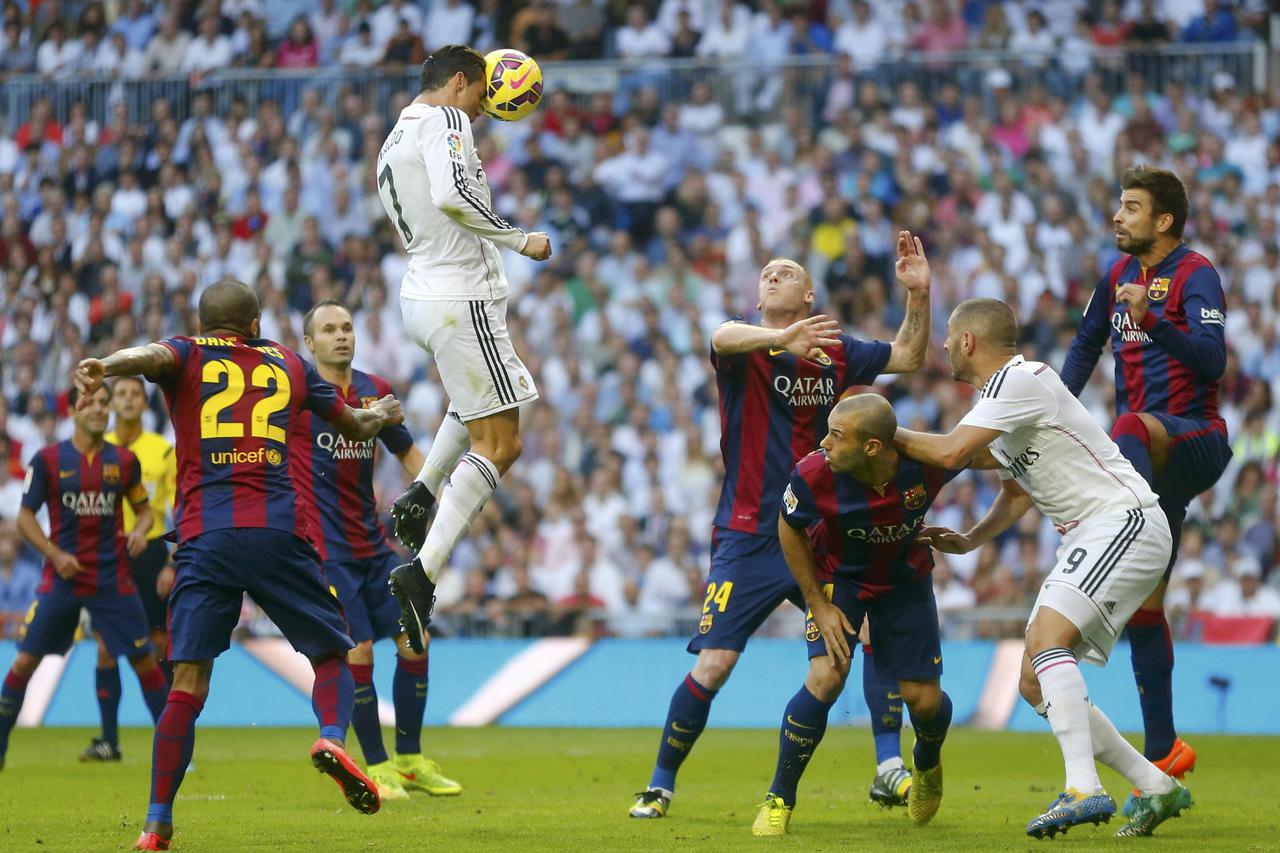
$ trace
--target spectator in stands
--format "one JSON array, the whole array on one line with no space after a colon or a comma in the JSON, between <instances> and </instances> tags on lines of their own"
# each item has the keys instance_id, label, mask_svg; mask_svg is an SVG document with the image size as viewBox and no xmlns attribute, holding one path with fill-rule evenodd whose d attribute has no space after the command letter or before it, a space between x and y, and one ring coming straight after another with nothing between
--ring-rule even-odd
<instances>
[{"instance_id":1,"label":"spectator in stands","mask_svg":"<svg viewBox=\"0 0 1280 853\"><path fill-rule=\"evenodd\" d=\"M618 57L625 59L640 59L666 56L670 49L670 39L660 26L650 20L646 6L641 3L632 3L627 9L626 24L617 30L615 37L615 47Z\"/></svg>"},{"instance_id":2,"label":"spectator in stands","mask_svg":"<svg viewBox=\"0 0 1280 853\"><path fill-rule=\"evenodd\" d=\"M383 56L381 65L389 69L393 69L420 65L425 58L426 54L422 38L410 28L410 24L407 18L402 18L397 31L388 41Z\"/></svg>"},{"instance_id":3,"label":"spectator in stands","mask_svg":"<svg viewBox=\"0 0 1280 853\"><path fill-rule=\"evenodd\" d=\"M929 0L927 17L925 22L914 35L908 44L911 48L927 52L946 52L964 50L967 46L967 27L962 17L955 13L949 0Z\"/></svg>"},{"instance_id":4,"label":"spectator in stands","mask_svg":"<svg viewBox=\"0 0 1280 853\"><path fill-rule=\"evenodd\" d=\"M191 36L180 28L178 15L171 11L163 15L157 33L148 43L144 53L146 66L150 72L160 75L174 74L182 70L192 40Z\"/></svg>"},{"instance_id":5,"label":"spectator in stands","mask_svg":"<svg viewBox=\"0 0 1280 853\"><path fill-rule=\"evenodd\" d=\"M1202 608L1218 617L1262 617L1280 620L1280 593L1274 587L1262 585L1262 567L1257 558L1252 556L1240 556L1231 565L1231 573L1211 589L1202 601Z\"/></svg>"},{"instance_id":6,"label":"spectator in stands","mask_svg":"<svg viewBox=\"0 0 1280 853\"><path fill-rule=\"evenodd\" d=\"M373 40L372 29L367 21L363 21L358 24L355 37L348 39L343 45L339 55L339 60L343 66L355 68L369 68L379 63L383 55L383 48Z\"/></svg>"},{"instance_id":7,"label":"spectator in stands","mask_svg":"<svg viewBox=\"0 0 1280 853\"><path fill-rule=\"evenodd\" d=\"M23 549L15 527L11 521L0 522L0 637L11 638L22 623L25 614L35 597L35 593L41 579L41 567L30 551Z\"/></svg>"},{"instance_id":8,"label":"spectator in stands","mask_svg":"<svg viewBox=\"0 0 1280 853\"><path fill-rule=\"evenodd\" d=\"M385 50L386 45L398 31L402 20L407 20L411 31L415 33L423 33L423 14L420 6L407 0L386 0L368 19L372 32L372 39L381 51ZM436 42L431 33L426 33L427 38L431 39L434 47L448 42ZM443 0L440 5L446 5Z\"/></svg>"},{"instance_id":9,"label":"spectator in stands","mask_svg":"<svg viewBox=\"0 0 1280 853\"><path fill-rule=\"evenodd\" d=\"M1182 32L1182 41L1189 43L1201 43L1230 42L1236 40L1238 31L1236 18L1229 4L1223 0L1205 0L1204 14L1193 19Z\"/></svg>"},{"instance_id":10,"label":"spectator in stands","mask_svg":"<svg viewBox=\"0 0 1280 853\"><path fill-rule=\"evenodd\" d=\"M536 57L541 61L560 61L569 58L572 45L571 37L561 26L557 19L556 7L548 2L542 2L536 5L536 12L525 29L521 49L530 56Z\"/></svg>"},{"instance_id":11,"label":"spectator in stands","mask_svg":"<svg viewBox=\"0 0 1280 853\"><path fill-rule=\"evenodd\" d=\"M221 33L219 19L215 14L207 13L199 21L199 36L189 43L180 62L180 69L184 72L204 73L232 65L233 55L230 40Z\"/></svg>"},{"instance_id":12,"label":"spectator in stands","mask_svg":"<svg viewBox=\"0 0 1280 853\"><path fill-rule=\"evenodd\" d=\"M559 5L557 21L559 27L566 35L570 43L569 56L573 59L596 59L602 57L604 52L604 37L606 18L601 6L594 0L568 0Z\"/></svg>"},{"instance_id":13,"label":"spectator in stands","mask_svg":"<svg viewBox=\"0 0 1280 853\"><path fill-rule=\"evenodd\" d=\"M3 34L0 38L0 78L6 74L19 74L31 72L35 67L35 51L31 46L17 18L4 21Z\"/></svg>"},{"instance_id":14,"label":"spectator in stands","mask_svg":"<svg viewBox=\"0 0 1280 853\"><path fill-rule=\"evenodd\" d=\"M432 50L447 44L470 44L475 16L475 9L471 3L460 0L437 0L431 7L426 19L425 27L415 26L410 18L410 30L416 34L421 31L426 48Z\"/></svg>"},{"instance_id":15,"label":"spectator in stands","mask_svg":"<svg viewBox=\"0 0 1280 853\"><path fill-rule=\"evenodd\" d=\"M290 24L287 38L280 43L277 53L276 61L277 67L289 69L312 68L317 66L319 61L319 47L306 17L299 15Z\"/></svg>"}]
</instances>

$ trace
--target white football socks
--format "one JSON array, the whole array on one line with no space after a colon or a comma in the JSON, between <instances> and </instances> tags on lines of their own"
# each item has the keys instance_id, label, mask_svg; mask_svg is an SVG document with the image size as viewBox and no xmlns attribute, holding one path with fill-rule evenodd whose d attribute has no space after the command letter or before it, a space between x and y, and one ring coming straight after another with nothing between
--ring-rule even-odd
<instances>
[{"instance_id":1,"label":"white football socks","mask_svg":"<svg viewBox=\"0 0 1280 853\"><path fill-rule=\"evenodd\" d=\"M418 557L429 580L434 583L453 550L468 531L470 526L488 499L497 488L501 475L491 461L474 453L464 453L439 497L436 514Z\"/></svg>"},{"instance_id":2,"label":"white football socks","mask_svg":"<svg viewBox=\"0 0 1280 853\"><path fill-rule=\"evenodd\" d=\"M470 437L467 429L454 410L450 409L443 419L426 456L425 463L415 480L425 484L434 496L439 497L442 483L454 470L463 454L470 449Z\"/></svg>"},{"instance_id":3,"label":"white football socks","mask_svg":"<svg viewBox=\"0 0 1280 853\"><path fill-rule=\"evenodd\" d=\"M1096 769L1090 725L1090 706L1086 685L1073 652L1065 648L1053 648L1041 652L1032 659L1032 666L1039 681L1050 724L1062 751L1066 770L1065 789L1073 788L1086 794L1092 794L1103 789Z\"/></svg>"},{"instance_id":4,"label":"white football socks","mask_svg":"<svg viewBox=\"0 0 1280 853\"><path fill-rule=\"evenodd\" d=\"M1090 706L1090 728L1094 754L1099 761L1122 775L1137 787L1144 796L1166 793L1173 789L1173 780L1148 761L1120 734L1106 715L1095 706Z\"/></svg>"}]
</instances>

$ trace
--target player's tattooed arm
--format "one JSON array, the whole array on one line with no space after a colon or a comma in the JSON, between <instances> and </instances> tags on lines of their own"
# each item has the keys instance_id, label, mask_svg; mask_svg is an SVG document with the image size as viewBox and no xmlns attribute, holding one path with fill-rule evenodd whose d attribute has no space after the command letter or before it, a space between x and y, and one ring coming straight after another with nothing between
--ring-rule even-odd
<instances>
[{"instance_id":1,"label":"player's tattooed arm","mask_svg":"<svg viewBox=\"0 0 1280 853\"><path fill-rule=\"evenodd\" d=\"M118 351L103 359L87 358L81 361L77 368L75 380L83 401L87 402L87 398L102 385L105 379L112 376L137 375L156 377L166 375L177 366L172 352L165 346L155 342L142 346L128 348Z\"/></svg>"},{"instance_id":2,"label":"player's tattooed arm","mask_svg":"<svg viewBox=\"0 0 1280 853\"><path fill-rule=\"evenodd\" d=\"M841 344L839 323L825 315L820 314L805 318L783 329L775 329L751 325L739 322L726 322L713 331L711 346L718 355L733 355L765 349L780 351L785 350L800 358L814 357L821 348Z\"/></svg>"},{"instance_id":3,"label":"player's tattooed arm","mask_svg":"<svg viewBox=\"0 0 1280 853\"><path fill-rule=\"evenodd\" d=\"M962 469L977 461L979 468L987 467L984 452L989 456L988 445L1002 434L999 430L962 424L945 435L929 434L898 427L895 433L894 443L897 450L911 458L929 465L954 470Z\"/></svg>"},{"instance_id":4,"label":"player's tattooed arm","mask_svg":"<svg viewBox=\"0 0 1280 853\"><path fill-rule=\"evenodd\" d=\"M403 422L403 415L400 403L393 395L388 394L367 408L346 407L330 424L345 438L354 441L364 441L374 438L385 426L393 426Z\"/></svg>"},{"instance_id":5,"label":"player's tattooed arm","mask_svg":"<svg viewBox=\"0 0 1280 853\"><path fill-rule=\"evenodd\" d=\"M826 644L828 657L836 667L850 660L851 652L848 636L857 636L857 629L851 625L846 615L828 599L818 578L816 559L806 531L793 528L780 513L778 524L780 543L789 568L795 578L810 612Z\"/></svg>"},{"instance_id":6,"label":"player's tattooed arm","mask_svg":"<svg viewBox=\"0 0 1280 853\"><path fill-rule=\"evenodd\" d=\"M898 237L897 247L898 259L895 266L896 280L907 290L906 311L902 324L891 346L891 354L883 373L903 373L915 371L923 366L927 352L931 329L930 285L931 281L930 269L921 241L908 231L901 231Z\"/></svg>"}]
</instances>

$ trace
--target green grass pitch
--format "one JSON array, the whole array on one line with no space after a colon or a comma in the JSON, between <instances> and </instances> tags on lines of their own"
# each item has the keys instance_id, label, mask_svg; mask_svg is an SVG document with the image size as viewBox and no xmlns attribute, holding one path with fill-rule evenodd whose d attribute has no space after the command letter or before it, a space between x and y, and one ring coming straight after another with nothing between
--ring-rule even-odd
<instances>
[{"instance_id":1,"label":"green grass pitch","mask_svg":"<svg viewBox=\"0 0 1280 853\"><path fill-rule=\"evenodd\" d=\"M646 783L658 736L656 730L540 730L496 729L427 731L428 752L466 789L461 797L388 803L377 816L364 817L345 805L335 784L313 771L306 755L315 733L301 729L198 729L194 773L188 776L177 799L175 849L181 853L244 851L554 851L889 850L1116 850L1124 846L1233 851L1280 849L1280 812L1270 787L1280 781L1280 738L1194 736L1202 767L1187 779L1197 802L1192 810L1160 827L1153 841L1113 839L1119 817L1108 828L1080 827L1053 842L1024 837L1023 825L1056 795L1062 772L1060 755L1051 735L953 731L944 750L946 795L933 824L915 828L902 809L883 811L866 801L873 761L869 732L844 728L830 730L801 784L799 804L786 839L755 839L748 832L756 809L772 777L777 731L708 729L682 772L678 795L666 820L636 821L625 816L633 794ZM91 734L82 728L15 731L5 769L0 774L0 851L115 851L131 849L142 824L149 790L150 730L123 731L123 764L86 766L75 759ZM1119 803L1125 790L1117 776L1104 770L1104 781Z\"/></svg>"}]
</instances>

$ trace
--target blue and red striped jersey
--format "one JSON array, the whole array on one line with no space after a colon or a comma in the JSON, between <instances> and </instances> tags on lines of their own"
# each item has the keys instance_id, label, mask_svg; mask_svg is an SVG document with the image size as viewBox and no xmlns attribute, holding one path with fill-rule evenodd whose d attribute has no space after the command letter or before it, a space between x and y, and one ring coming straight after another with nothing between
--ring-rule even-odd
<instances>
[{"instance_id":1,"label":"blue and red striped jersey","mask_svg":"<svg viewBox=\"0 0 1280 853\"><path fill-rule=\"evenodd\" d=\"M69 439L39 450L32 458L26 476L22 507L36 513L42 505L47 505L50 525L49 539L58 548L75 556L83 570L70 580L58 576L47 559L38 592L71 592L79 597L106 594L126 595L136 593L126 558L123 507L128 495L141 484L141 466L136 456L126 448L105 443L101 451L91 457L80 453Z\"/></svg>"},{"instance_id":2,"label":"blue and red striped jersey","mask_svg":"<svg viewBox=\"0 0 1280 853\"><path fill-rule=\"evenodd\" d=\"M781 501L781 518L794 529L816 529L815 553L837 560L835 575L856 583L859 599L871 599L887 593L893 585L929 575L934 565L931 547L915 539L926 513L943 486L961 472L924 465L903 455L896 475L880 490L865 485L849 475L836 473L830 468L825 452L818 451L802 459L795 467Z\"/></svg>"},{"instance_id":3,"label":"blue and red striped jersey","mask_svg":"<svg viewBox=\"0 0 1280 853\"><path fill-rule=\"evenodd\" d=\"M308 412L303 414L304 429L310 442L314 492L329 560L349 560L366 559L386 554L391 550L379 518L373 484L376 445L373 439L361 442L348 441L324 421ZM344 389L335 387L338 395L349 406L358 408L367 407L392 391L389 384L378 376L353 369L351 385ZM399 455L413 446L412 436L403 425L384 427L376 437L389 452Z\"/></svg>"},{"instance_id":4,"label":"blue and red striped jersey","mask_svg":"<svg viewBox=\"0 0 1280 853\"><path fill-rule=\"evenodd\" d=\"M155 380L164 392L175 433L178 475L175 517L179 543L211 530L229 528L272 528L295 534L323 553L323 542L315 507L310 455L306 451L307 437L299 432L300 414L307 409L330 421L347 408L331 384L324 381L310 364L288 349L270 340L179 336L160 342L173 353L177 370Z\"/></svg>"},{"instance_id":5,"label":"blue and red striped jersey","mask_svg":"<svg viewBox=\"0 0 1280 853\"><path fill-rule=\"evenodd\" d=\"M711 354L719 388L721 427L721 447L725 476L714 524L724 529L777 537L777 507L795 462L814 450L826 435L830 410L850 386L870 384L882 372L891 354L891 345L884 342L866 342L841 334L841 344L825 348L819 361L800 359L785 350L770 349L730 355Z\"/></svg>"},{"instance_id":6,"label":"blue and red striped jersey","mask_svg":"<svg viewBox=\"0 0 1280 853\"><path fill-rule=\"evenodd\" d=\"M1159 412L1199 420L1220 420L1218 380L1226 368L1225 298L1218 272L1205 257L1182 244L1153 268L1144 270L1136 257L1126 255L1117 261L1097 285L1059 375L1071 393L1078 396L1092 372L1109 336L1115 358L1116 402L1117 415L1127 412ZM1126 282L1146 286L1150 305L1141 325L1133 324L1127 305L1115 303L1116 290Z\"/></svg>"}]
</instances>

